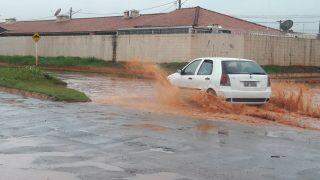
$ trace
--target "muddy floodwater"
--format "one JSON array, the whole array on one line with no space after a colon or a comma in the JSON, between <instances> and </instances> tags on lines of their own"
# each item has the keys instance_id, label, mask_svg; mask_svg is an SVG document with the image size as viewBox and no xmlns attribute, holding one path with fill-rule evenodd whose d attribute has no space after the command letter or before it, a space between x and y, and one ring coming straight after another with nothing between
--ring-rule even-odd
<instances>
[{"instance_id":1,"label":"muddy floodwater","mask_svg":"<svg viewBox=\"0 0 320 180\"><path fill-rule=\"evenodd\" d=\"M44 101L0 92L0 180L22 180L26 179L39 180L71 180L75 179L94 180L106 179L125 180L143 180L147 179L182 180L233 179L320 179L320 135L319 131L298 128L271 122L253 124L227 119L223 120L208 116L199 116L202 112L193 107L195 116L191 116L182 108L176 108L161 104L154 93L156 86L153 81L116 78L94 75L63 74L59 76L69 83L69 86L83 91L88 94L93 101L89 103L68 103Z\"/></svg>"},{"instance_id":2,"label":"muddy floodwater","mask_svg":"<svg viewBox=\"0 0 320 180\"><path fill-rule=\"evenodd\" d=\"M207 119L234 120L241 122L255 124L269 124L273 122L303 128L316 129L320 129L320 87L316 85L292 84L283 84L276 81L273 93L277 96L271 99L271 103L261 107L250 106L232 105L228 104L221 100L212 98L198 92L178 89L169 85L165 76L154 80L132 79L99 76L93 75L86 76L76 75L63 75L62 78L67 81L70 87L84 92L90 96L94 103L99 104L106 104L139 110L144 110L155 113L162 114L167 114L190 117L201 119ZM289 92L282 90L286 88ZM291 94L294 90L296 93ZM286 98L282 97L289 96Z\"/></svg>"}]
</instances>

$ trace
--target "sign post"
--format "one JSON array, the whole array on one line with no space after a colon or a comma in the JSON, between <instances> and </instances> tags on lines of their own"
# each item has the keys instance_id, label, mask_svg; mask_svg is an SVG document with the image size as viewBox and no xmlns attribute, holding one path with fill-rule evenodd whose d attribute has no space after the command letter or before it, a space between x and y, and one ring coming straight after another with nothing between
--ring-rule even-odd
<instances>
[{"instance_id":1,"label":"sign post","mask_svg":"<svg viewBox=\"0 0 320 180\"><path fill-rule=\"evenodd\" d=\"M39 62L38 51L38 43L41 38L39 34L40 33L35 33L32 38L33 38L33 40L35 43L35 52L36 50L35 55L36 61L35 65L38 66L39 66Z\"/></svg>"}]
</instances>

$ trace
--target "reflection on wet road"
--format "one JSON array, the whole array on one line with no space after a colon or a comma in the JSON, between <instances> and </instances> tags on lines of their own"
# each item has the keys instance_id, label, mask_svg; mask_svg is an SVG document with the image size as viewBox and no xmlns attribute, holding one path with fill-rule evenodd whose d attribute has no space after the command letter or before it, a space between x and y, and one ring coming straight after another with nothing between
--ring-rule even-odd
<instances>
[{"instance_id":1,"label":"reflection on wet road","mask_svg":"<svg viewBox=\"0 0 320 180\"><path fill-rule=\"evenodd\" d=\"M152 101L154 96L155 90L154 82L149 80L135 79L131 79L111 77L98 76L90 74L85 76L79 75L73 75L67 74L60 77L65 80L71 88L79 89L87 94L94 102L99 103L111 104L118 103L118 104L122 103L135 104L142 101Z\"/></svg>"},{"instance_id":2,"label":"reflection on wet road","mask_svg":"<svg viewBox=\"0 0 320 180\"><path fill-rule=\"evenodd\" d=\"M64 78L68 78L71 86L84 90L95 100L91 103L79 103L71 104L38 100L0 92L0 180L31 179L35 180L52 179L60 180L79 179L131 179L135 180L150 179L166 179L170 180L179 179L197 179L201 180L210 179L317 179L320 175L320 134L316 131L302 130L278 125L259 126L251 126L234 122L189 118L177 115L151 112L146 109L132 108L111 103L123 98L131 97L132 104L142 99L138 95L142 88L148 98L152 100L153 86L152 82L146 81L118 79L100 76L87 77L83 76L63 75ZM101 103L97 101L103 97L109 103ZM116 92L113 99L109 96ZM125 88L130 88L129 94Z\"/></svg>"}]
</instances>

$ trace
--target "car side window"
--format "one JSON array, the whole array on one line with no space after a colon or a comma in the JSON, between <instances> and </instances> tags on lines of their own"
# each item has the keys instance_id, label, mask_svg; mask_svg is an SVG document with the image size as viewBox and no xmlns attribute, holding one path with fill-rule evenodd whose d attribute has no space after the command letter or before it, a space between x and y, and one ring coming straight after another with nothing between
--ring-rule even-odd
<instances>
[{"instance_id":1,"label":"car side window","mask_svg":"<svg viewBox=\"0 0 320 180\"><path fill-rule=\"evenodd\" d=\"M201 60L197 60L193 62L186 67L183 71L182 75L195 75L196 71L198 67L201 62Z\"/></svg>"},{"instance_id":2,"label":"car side window","mask_svg":"<svg viewBox=\"0 0 320 180\"><path fill-rule=\"evenodd\" d=\"M204 61L201 66L198 72L198 75L211 75L213 71L213 61L211 60L204 60Z\"/></svg>"}]
</instances>

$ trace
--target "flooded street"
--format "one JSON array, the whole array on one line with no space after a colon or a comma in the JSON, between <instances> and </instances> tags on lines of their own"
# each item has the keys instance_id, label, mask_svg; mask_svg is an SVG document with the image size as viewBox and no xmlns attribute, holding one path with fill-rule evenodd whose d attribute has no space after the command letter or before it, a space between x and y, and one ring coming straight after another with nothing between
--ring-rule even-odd
<instances>
[{"instance_id":1,"label":"flooded street","mask_svg":"<svg viewBox=\"0 0 320 180\"><path fill-rule=\"evenodd\" d=\"M0 180L20 180L24 179L41 180L103 179L128 180L162 179L169 180L179 180L236 179L318 179L320 175L320 132L316 131L283 125L275 122L258 119L250 119L250 123L243 121L230 120L226 117L213 116L208 112L198 110L196 105L179 107L170 106L163 102L163 98L159 99L159 93L155 94L157 86L153 81L133 79L126 79L93 75L64 74L60 76L73 88L83 91L93 100L89 103L68 103L44 101L0 92Z\"/></svg>"}]
</instances>

